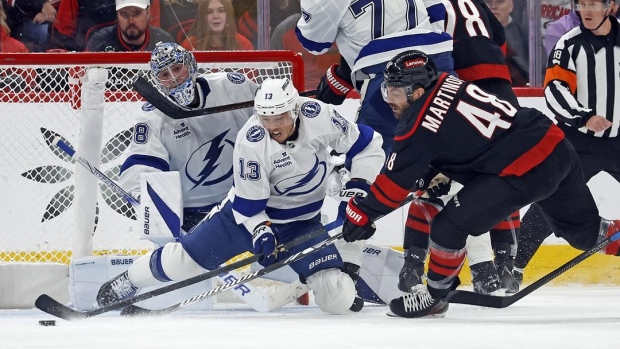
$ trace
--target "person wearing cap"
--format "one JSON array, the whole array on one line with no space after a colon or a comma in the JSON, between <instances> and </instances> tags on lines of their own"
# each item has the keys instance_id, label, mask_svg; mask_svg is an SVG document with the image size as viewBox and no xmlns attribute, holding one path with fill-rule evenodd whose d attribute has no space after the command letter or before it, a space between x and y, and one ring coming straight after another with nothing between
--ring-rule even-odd
<instances>
[{"instance_id":1,"label":"person wearing cap","mask_svg":"<svg viewBox=\"0 0 620 349\"><path fill-rule=\"evenodd\" d=\"M153 51L157 42L173 42L174 40L170 34L163 30L149 25L150 13L150 0L116 0L117 23L113 25L105 27L95 32L89 39L86 46L86 51L94 52L99 51L112 52L135 51Z\"/></svg>"}]
</instances>

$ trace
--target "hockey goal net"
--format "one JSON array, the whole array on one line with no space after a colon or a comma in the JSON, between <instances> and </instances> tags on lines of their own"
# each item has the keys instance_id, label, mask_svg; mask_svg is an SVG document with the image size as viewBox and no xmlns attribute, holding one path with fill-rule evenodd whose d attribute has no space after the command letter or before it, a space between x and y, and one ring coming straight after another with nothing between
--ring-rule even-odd
<instances>
[{"instance_id":1,"label":"hockey goal net","mask_svg":"<svg viewBox=\"0 0 620 349\"><path fill-rule=\"evenodd\" d=\"M56 136L65 139L81 152L80 148L90 144L80 129L81 79L89 67L105 67L108 71L108 81L106 85L103 124L101 128L101 144L96 145L100 154L99 169L115 181L131 138L133 118L145 102L130 86L137 75L147 77L150 54L146 52L126 53L58 53L36 54L0 54L0 96L2 144L0 178L0 223L0 263L27 262L68 264L76 249L91 251L95 254L142 254L151 248L151 243L139 240L135 227L136 211L120 197L100 182L94 214L85 211L79 205L79 184L75 181L76 163L51 143ZM286 51L239 51L235 52L194 52L201 72L235 71L244 73L258 84L268 77L290 77L299 90L304 86L303 63L299 55ZM78 222L83 215L94 217L90 226Z\"/></svg>"}]
</instances>

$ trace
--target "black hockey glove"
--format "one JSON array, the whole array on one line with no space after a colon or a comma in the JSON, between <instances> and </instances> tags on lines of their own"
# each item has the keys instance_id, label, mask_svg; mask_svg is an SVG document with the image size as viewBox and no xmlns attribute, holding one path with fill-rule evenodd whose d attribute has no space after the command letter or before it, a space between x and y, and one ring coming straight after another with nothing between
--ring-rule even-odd
<instances>
[{"instance_id":1,"label":"black hockey glove","mask_svg":"<svg viewBox=\"0 0 620 349\"><path fill-rule=\"evenodd\" d=\"M431 185L427 188L427 192L430 198L438 198L442 196L446 195L450 192L451 186L451 179L443 180L439 179L441 180L434 181L436 180L431 181Z\"/></svg>"},{"instance_id":2,"label":"black hockey glove","mask_svg":"<svg viewBox=\"0 0 620 349\"><path fill-rule=\"evenodd\" d=\"M356 198L352 198L349 202L348 206L346 208L346 214L347 218L344 223L342 231L344 240L347 242L352 242L360 240L366 240L373 236L376 230L376 227L374 223L357 205Z\"/></svg>"},{"instance_id":3,"label":"black hockey glove","mask_svg":"<svg viewBox=\"0 0 620 349\"><path fill-rule=\"evenodd\" d=\"M451 186L451 179L450 179L439 172L439 170L434 168L435 167L430 166L424 173L421 178L416 181L414 190L426 191L427 195L431 198L437 198L448 194L450 190Z\"/></svg>"},{"instance_id":4,"label":"black hockey glove","mask_svg":"<svg viewBox=\"0 0 620 349\"><path fill-rule=\"evenodd\" d=\"M337 105L341 105L346 98L346 96L353 88L349 78L343 70L339 64L333 64L327 71L325 76L322 77L317 89L316 99L326 103Z\"/></svg>"}]
</instances>

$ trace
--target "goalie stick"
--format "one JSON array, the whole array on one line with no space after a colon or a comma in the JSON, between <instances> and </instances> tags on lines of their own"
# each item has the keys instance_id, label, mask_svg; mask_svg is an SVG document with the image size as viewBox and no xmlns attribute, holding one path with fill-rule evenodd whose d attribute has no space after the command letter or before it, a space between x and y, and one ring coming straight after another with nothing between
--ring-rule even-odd
<instances>
[{"instance_id":1,"label":"goalie stick","mask_svg":"<svg viewBox=\"0 0 620 349\"><path fill-rule=\"evenodd\" d=\"M142 77L138 77L133 84L133 88L150 103L163 113L174 119L185 119L205 115L229 111L239 109L250 108L254 106L254 100L200 109L185 109L180 107L161 93L152 84ZM299 91L299 95L304 97L316 95L317 90Z\"/></svg>"},{"instance_id":2,"label":"goalie stick","mask_svg":"<svg viewBox=\"0 0 620 349\"><path fill-rule=\"evenodd\" d=\"M339 233L311 247L309 247L269 266L249 274L241 278L222 285L173 305L166 308L154 310L142 308L134 305L126 307L121 311L121 316L155 316L168 314L186 307L221 293L234 287L262 276L282 267L286 266L315 252L342 238L343 234ZM400 203L399 207L404 206L418 197L414 194L410 194L404 201ZM377 221L386 215L381 215L374 220Z\"/></svg>"},{"instance_id":3,"label":"goalie stick","mask_svg":"<svg viewBox=\"0 0 620 349\"><path fill-rule=\"evenodd\" d=\"M474 305L478 306L496 308L505 308L515 303L526 296L530 294L589 257L603 249L611 243L620 239L620 232L617 232L588 250L583 252L559 267L513 295L504 297L500 296L483 295L469 291L461 290L452 291L448 296L446 300L450 303Z\"/></svg>"},{"instance_id":4,"label":"goalie stick","mask_svg":"<svg viewBox=\"0 0 620 349\"><path fill-rule=\"evenodd\" d=\"M65 320L74 320L83 319L99 315L110 311L117 310L135 303L149 299L162 294L194 284L251 264L258 261L262 254L259 254L240 260L236 262L202 274L141 294L129 299L111 304L89 311L80 311L69 307L60 303L46 294L39 296L35 302L35 306L39 309L49 314ZM288 243L277 247L278 250L287 250L291 248L318 236L323 233L323 229L321 228L299 237Z\"/></svg>"}]
</instances>

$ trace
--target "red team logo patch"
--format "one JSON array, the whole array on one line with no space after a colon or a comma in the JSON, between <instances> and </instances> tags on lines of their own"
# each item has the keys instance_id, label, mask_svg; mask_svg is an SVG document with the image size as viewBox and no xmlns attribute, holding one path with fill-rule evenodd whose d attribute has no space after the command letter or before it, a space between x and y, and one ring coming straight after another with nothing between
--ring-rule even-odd
<instances>
[{"instance_id":1,"label":"red team logo patch","mask_svg":"<svg viewBox=\"0 0 620 349\"><path fill-rule=\"evenodd\" d=\"M426 63L426 59L421 57L419 58L417 58L410 60L404 62L404 66L407 70L407 68L418 67L424 66Z\"/></svg>"}]
</instances>

